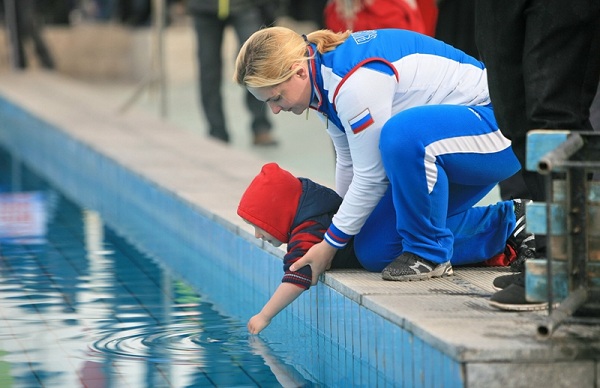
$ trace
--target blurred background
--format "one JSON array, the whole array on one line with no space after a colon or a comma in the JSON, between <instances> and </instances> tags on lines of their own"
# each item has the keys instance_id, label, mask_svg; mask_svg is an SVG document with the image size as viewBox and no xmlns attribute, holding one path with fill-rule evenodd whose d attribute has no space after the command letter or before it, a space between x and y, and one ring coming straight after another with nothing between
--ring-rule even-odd
<instances>
[{"instance_id":1,"label":"blurred background","mask_svg":"<svg viewBox=\"0 0 600 388\"><path fill-rule=\"evenodd\" d=\"M133 109L145 111L201 136L207 136L208 128L199 97L199 75L197 53L197 42L192 18L187 10L187 0L0 0L0 72L17 71L29 72L38 71L54 72L59 77L67 77L88 84L114 108L115 115L125 115ZM252 134L248 129L252 118L244 105L244 91L231 80L238 43L233 27L226 27L222 48L223 64L223 80L221 88L225 113L231 137L230 146L254 153L266 161L276 161L287 169L333 187L334 151L322 123L313 113L307 117L288 114L277 115L267 112L273 124L273 136L279 141L276 147L256 147L252 141ZM322 10L326 0L269 0L277 23L304 33L322 27ZM15 20L21 25L18 34L10 34ZM14 42L16 35L21 42Z\"/></svg>"},{"instance_id":2,"label":"blurred background","mask_svg":"<svg viewBox=\"0 0 600 388\"><path fill-rule=\"evenodd\" d=\"M140 109L201 136L209 136L210 129L200 98L201 75L199 69L198 44L191 4L227 6L231 17L235 12L235 7L244 3L260 4L265 13L264 24L284 25L304 34L328 26L327 15L335 14L337 18L360 0L88 0L0 0L0 71L50 71L88 84L112 106L116 115L123 115L133 109ZM232 23L225 28L222 46L222 80L220 89L230 145L257 155L266 161L275 161L298 175L307 176L330 187L334 187L334 151L322 122L313 114L298 116L289 114L273 115L270 111L266 114L272 125L271 137L263 146L258 146L252 132L253 119L246 106L244 90L230 80L239 44ZM389 3L402 4L406 24L399 27L421 31L449 43L475 57L479 56L475 45L474 16L475 0L397 0ZM591 108L591 120L594 127L600 127L600 96ZM359 21L368 21L368 16L358 13L353 21L339 28L358 28ZM375 15L375 23L386 23ZM331 5L337 5L338 14L333 11ZM392 22L397 24L401 18L396 16ZM491 200L498 200L495 191Z\"/></svg>"}]
</instances>

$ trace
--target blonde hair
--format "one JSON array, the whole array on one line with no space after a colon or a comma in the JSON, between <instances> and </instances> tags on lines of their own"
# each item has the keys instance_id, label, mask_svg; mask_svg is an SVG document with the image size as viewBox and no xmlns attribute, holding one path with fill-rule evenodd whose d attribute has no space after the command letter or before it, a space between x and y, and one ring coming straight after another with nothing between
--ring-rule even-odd
<instances>
[{"instance_id":1,"label":"blonde hair","mask_svg":"<svg viewBox=\"0 0 600 388\"><path fill-rule=\"evenodd\" d=\"M276 26L262 29L254 33L243 45L236 59L233 80L240 85L257 88L274 86L286 81L292 77L295 72L293 66L307 60L307 41L315 44L318 52L323 53L333 50L348 38L350 31L338 33L328 30L319 30L309 34L304 41L304 37L288 28Z\"/></svg>"}]
</instances>

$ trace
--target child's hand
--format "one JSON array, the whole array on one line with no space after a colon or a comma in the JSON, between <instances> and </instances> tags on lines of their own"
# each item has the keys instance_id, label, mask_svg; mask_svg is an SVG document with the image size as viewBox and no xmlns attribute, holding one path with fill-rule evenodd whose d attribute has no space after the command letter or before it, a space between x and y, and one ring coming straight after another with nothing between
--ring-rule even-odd
<instances>
[{"instance_id":1,"label":"child's hand","mask_svg":"<svg viewBox=\"0 0 600 388\"><path fill-rule=\"evenodd\" d=\"M248 322L247 327L250 334L258 334L265 328L270 324L271 320L266 318L264 315L259 313L251 318Z\"/></svg>"}]
</instances>

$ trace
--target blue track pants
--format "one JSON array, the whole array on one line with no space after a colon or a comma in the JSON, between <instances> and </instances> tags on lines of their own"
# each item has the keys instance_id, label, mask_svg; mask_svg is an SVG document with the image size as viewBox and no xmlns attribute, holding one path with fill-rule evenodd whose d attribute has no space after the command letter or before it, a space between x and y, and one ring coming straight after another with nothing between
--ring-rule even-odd
<instances>
[{"instance_id":1,"label":"blue track pants","mask_svg":"<svg viewBox=\"0 0 600 388\"><path fill-rule=\"evenodd\" d=\"M392 117L383 127L380 140L381 155L391 186L354 240L356 253L363 266L370 271L380 271L405 250L435 263L450 261L455 265L475 263L485 260L503 251L507 240L516 224L512 200L484 207L473 207L501 181L511 176L521 168L508 141L498 130L492 107L474 107L447 105L432 105L407 109Z\"/></svg>"}]
</instances>

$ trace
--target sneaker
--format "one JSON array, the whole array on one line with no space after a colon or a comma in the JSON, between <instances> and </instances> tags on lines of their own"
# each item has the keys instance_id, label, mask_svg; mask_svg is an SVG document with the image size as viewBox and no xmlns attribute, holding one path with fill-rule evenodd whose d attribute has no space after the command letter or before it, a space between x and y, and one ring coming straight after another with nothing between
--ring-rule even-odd
<instances>
[{"instance_id":1,"label":"sneaker","mask_svg":"<svg viewBox=\"0 0 600 388\"><path fill-rule=\"evenodd\" d=\"M493 288L498 291L506 288L510 285L514 283L521 282L519 283L524 284L524 280L520 280L525 277L523 272L519 272L517 273L509 274L496 277L493 281Z\"/></svg>"},{"instance_id":2,"label":"sneaker","mask_svg":"<svg viewBox=\"0 0 600 388\"><path fill-rule=\"evenodd\" d=\"M230 141L229 135L227 131L225 129L219 128L211 128L209 135L211 138L222 141L224 143L229 143Z\"/></svg>"},{"instance_id":3,"label":"sneaker","mask_svg":"<svg viewBox=\"0 0 600 388\"><path fill-rule=\"evenodd\" d=\"M526 260L533 259L536 257L536 253L535 249L532 249L524 244L521 246L517 252L517 256L515 260L510 263L510 269L514 272L523 272L525 268L525 264Z\"/></svg>"},{"instance_id":4,"label":"sneaker","mask_svg":"<svg viewBox=\"0 0 600 388\"><path fill-rule=\"evenodd\" d=\"M527 246L531 249L535 251L535 237L533 233L528 233L526 229L526 206L532 203L532 200L512 199L513 203L516 220L516 224L513 232L508 241L517 249L523 245Z\"/></svg>"},{"instance_id":5,"label":"sneaker","mask_svg":"<svg viewBox=\"0 0 600 388\"><path fill-rule=\"evenodd\" d=\"M548 302L528 302L525 297L526 294L524 286L517 283L514 283L509 285L505 288L493 294L490 299L489 304L494 307L502 310L511 311L536 311L548 309Z\"/></svg>"},{"instance_id":6,"label":"sneaker","mask_svg":"<svg viewBox=\"0 0 600 388\"><path fill-rule=\"evenodd\" d=\"M532 200L513 199L514 211L516 218L516 225L512 234L506 242L514 248L517 253L517 258L511 265L511 269L515 272L522 272L524 269L525 261L531 258L535 258L536 244L534 234L526 231L526 205L532 203Z\"/></svg>"},{"instance_id":7,"label":"sneaker","mask_svg":"<svg viewBox=\"0 0 600 388\"><path fill-rule=\"evenodd\" d=\"M402 281L425 280L431 278L448 276L453 275L453 270L449 261L441 264L434 263L424 259L412 253L404 252L399 256L382 271L382 278L385 280Z\"/></svg>"}]
</instances>

